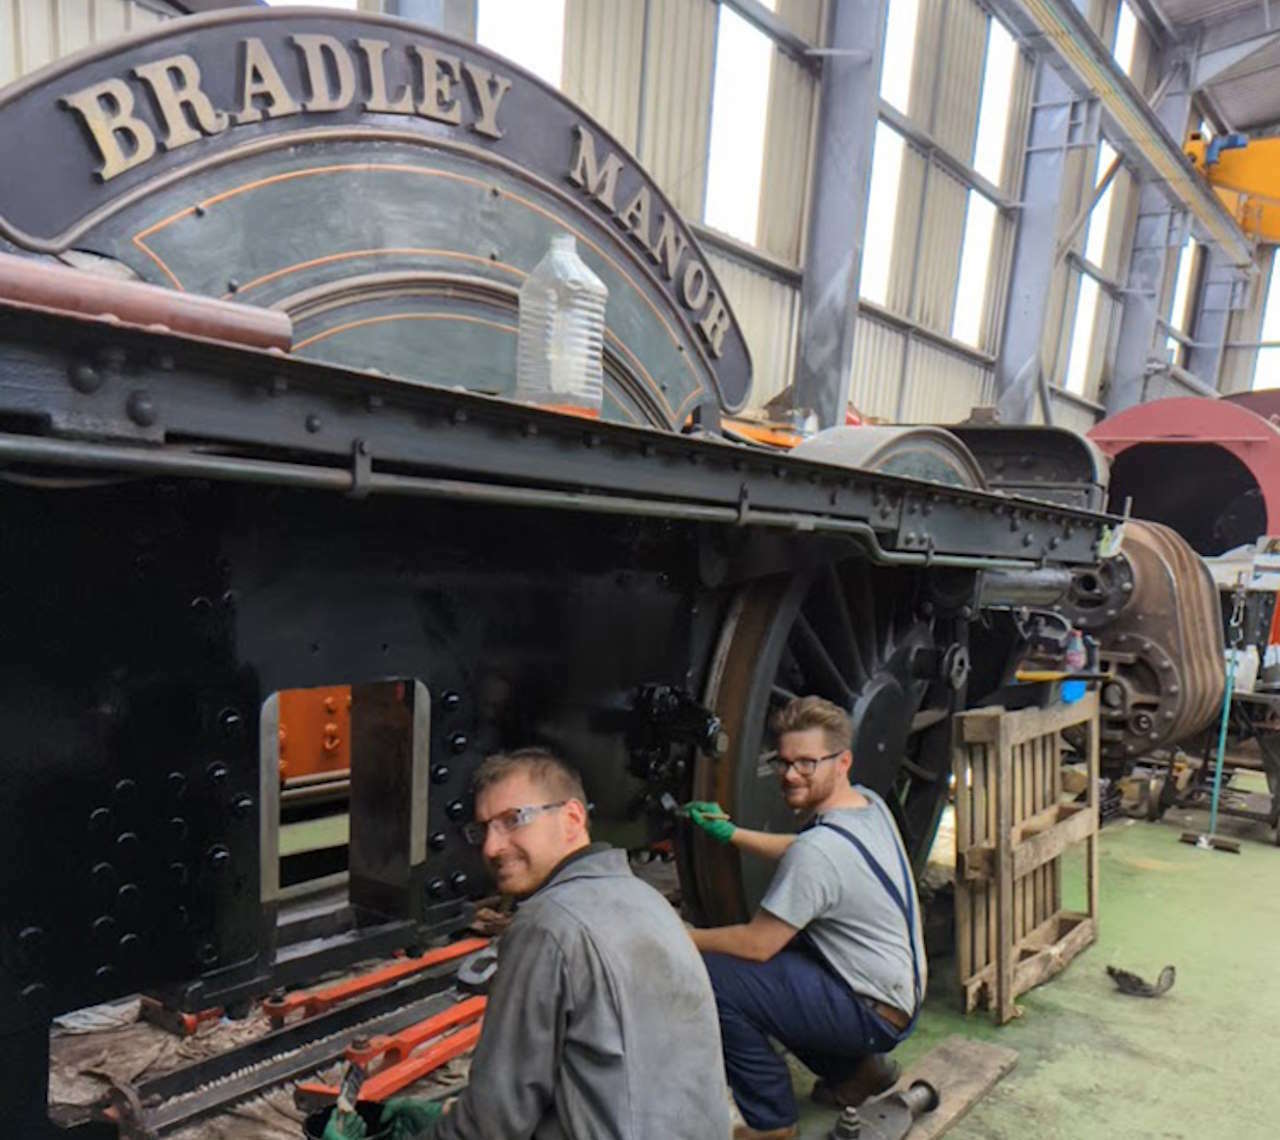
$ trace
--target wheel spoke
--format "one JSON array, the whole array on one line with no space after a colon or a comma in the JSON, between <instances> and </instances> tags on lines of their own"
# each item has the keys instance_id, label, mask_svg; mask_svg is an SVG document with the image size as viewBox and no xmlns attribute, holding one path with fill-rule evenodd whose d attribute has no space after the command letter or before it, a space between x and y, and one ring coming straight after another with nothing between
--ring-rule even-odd
<instances>
[{"instance_id":1,"label":"wheel spoke","mask_svg":"<svg viewBox=\"0 0 1280 1140\"><path fill-rule=\"evenodd\" d=\"M830 597L835 619L831 628L836 644L833 648L833 654L839 657L847 666L846 675L851 678L854 688L859 690L865 686L870 677L862 657L853 622L836 566L832 564L827 567L824 579Z\"/></svg>"},{"instance_id":2,"label":"wheel spoke","mask_svg":"<svg viewBox=\"0 0 1280 1140\"><path fill-rule=\"evenodd\" d=\"M858 638L861 649L861 659L868 673L874 672L882 660L878 655L877 632L877 609L871 586L869 569L865 565L857 564L850 575L852 614L856 621L853 627Z\"/></svg>"},{"instance_id":3,"label":"wheel spoke","mask_svg":"<svg viewBox=\"0 0 1280 1140\"><path fill-rule=\"evenodd\" d=\"M827 696L848 708L852 706L854 695L817 634L803 613L798 613L789 642L797 660L801 662L811 683Z\"/></svg>"}]
</instances>

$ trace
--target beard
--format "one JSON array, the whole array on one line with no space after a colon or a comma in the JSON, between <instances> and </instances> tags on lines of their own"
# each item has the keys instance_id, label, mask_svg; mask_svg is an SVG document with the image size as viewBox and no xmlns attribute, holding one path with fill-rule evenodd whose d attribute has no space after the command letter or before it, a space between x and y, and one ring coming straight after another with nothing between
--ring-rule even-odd
<instances>
[{"instance_id":1,"label":"beard","mask_svg":"<svg viewBox=\"0 0 1280 1140\"><path fill-rule=\"evenodd\" d=\"M824 765L812 776L806 784L783 788L784 797L790 807L798 811L811 810L828 799L838 789L841 779L839 771ZM827 771L823 772L822 767L828 767Z\"/></svg>"}]
</instances>

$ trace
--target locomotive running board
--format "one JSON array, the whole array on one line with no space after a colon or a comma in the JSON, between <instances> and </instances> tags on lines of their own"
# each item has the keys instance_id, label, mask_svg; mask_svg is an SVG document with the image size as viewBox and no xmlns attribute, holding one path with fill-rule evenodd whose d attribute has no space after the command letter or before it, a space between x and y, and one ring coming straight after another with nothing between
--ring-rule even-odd
<instances>
[{"instance_id":1,"label":"locomotive running board","mask_svg":"<svg viewBox=\"0 0 1280 1140\"><path fill-rule=\"evenodd\" d=\"M499 503L851 534L879 562L985 567L1094 564L1105 532L1120 520L1066 506L766 453L717 438L681 436L648 428L584 420L481 394L433 387L266 351L10 303L0 305L0 422L12 428L0 441L0 460L311 487L352 494L419 494Z\"/></svg>"}]
</instances>

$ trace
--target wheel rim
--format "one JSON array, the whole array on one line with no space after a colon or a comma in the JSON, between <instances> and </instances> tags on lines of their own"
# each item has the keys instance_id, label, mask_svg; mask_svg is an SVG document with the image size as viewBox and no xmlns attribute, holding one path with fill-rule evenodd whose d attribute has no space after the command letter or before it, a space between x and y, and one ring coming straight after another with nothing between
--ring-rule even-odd
<instances>
[{"instance_id":1,"label":"wheel rim","mask_svg":"<svg viewBox=\"0 0 1280 1140\"><path fill-rule=\"evenodd\" d=\"M854 762L850 778L882 794L894 812L915 866L922 866L946 797L949 769L950 714L963 697L967 623L954 616L956 598L973 580L873 567L864 560L852 559L794 575L765 579L745 587L732 604L713 661L704 701L719 715L731 739L727 754L718 761L700 757L694 772L695 796L719 801L739 825L777 832L794 831L798 821L786 807L767 763L772 745L767 728L769 713L793 695L820 694L849 710L854 722ZM736 850L693 835L692 863L696 898L709 920L738 921L756 906L774 869L759 858L740 859Z\"/></svg>"}]
</instances>

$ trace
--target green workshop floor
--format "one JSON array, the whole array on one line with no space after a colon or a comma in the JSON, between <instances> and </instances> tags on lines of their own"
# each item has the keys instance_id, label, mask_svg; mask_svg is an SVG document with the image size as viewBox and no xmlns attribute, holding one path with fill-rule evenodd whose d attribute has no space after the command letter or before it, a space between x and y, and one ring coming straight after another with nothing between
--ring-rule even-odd
<instances>
[{"instance_id":1,"label":"green workshop floor","mask_svg":"<svg viewBox=\"0 0 1280 1140\"><path fill-rule=\"evenodd\" d=\"M960 1034L1009 1046L1019 1053L1018 1065L947 1135L958 1140L1061 1140L1208 1137L1218 1140L1260 1140L1276 1136L1280 1123L1280 1075L1276 1062L1280 1017L1280 985L1275 975L1280 932L1280 851L1261 825L1226 819L1218 831L1244 840L1241 856L1196 849L1178 842L1179 832L1207 827L1207 813L1174 811L1160 825L1121 820L1106 825L1101 838L1100 939L1057 978L1020 998L1023 1017L998 1030L985 1014L959 1015L953 959L935 963L925 1010L911 1040L898 1053L904 1067L949 1034ZM1167 995L1155 1000L1119 996L1104 971L1106 964L1123 966L1151 980L1169 963L1177 967L1177 982ZM813 1078L797 1068L796 1089L804 1095L801 1125L802 1140L825 1138L835 1116L806 1100ZM1078 858L1070 858L1065 887L1067 905L1078 906L1083 897Z\"/></svg>"}]
</instances>

